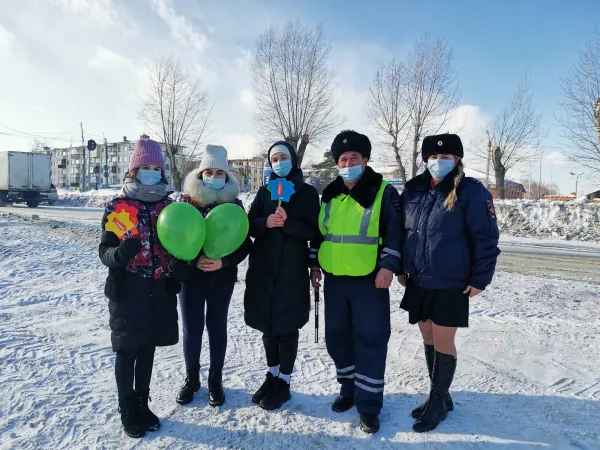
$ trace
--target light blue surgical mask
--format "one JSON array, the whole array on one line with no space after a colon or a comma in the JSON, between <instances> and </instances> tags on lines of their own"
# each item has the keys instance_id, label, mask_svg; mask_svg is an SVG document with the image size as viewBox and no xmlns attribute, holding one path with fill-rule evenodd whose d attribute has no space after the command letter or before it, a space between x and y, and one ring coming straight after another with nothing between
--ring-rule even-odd
<instances>
[{"instance_id":1,"label":"light blue surgical mask","mask_svg":"<svg viewBox=\"0 0 600 450\"><path fill-rule=\"evenodd\" d=\"M285 161L281 161L274 163L272 163L272 168L276 175L280 177L286 177L291 172L292 168L292 161L290 160L283 160Z\"/></svg>"},{"instance_id":2,"label":"light blue surgical mask","mask_svg":"<svg viewBox=\"0 0 600 450\"><path fill-rule=\"evenodd\" d=\"M209 188L210 189L216 191L223 189L226 183L226 179L224 178L216 178L203 176L203 184Z\"/></svg>"},{"instance_id":3,"label":"light blue surgical mask","mask_svg":"<svg viewBox=\"0 0 600 450\"><path fill-rule=\"evenodd\" d=\"M162 175L161 171L150 169L138 169L137 174L137 180L142 184L150 186L160 183L162 179Z\"/></svg>"},{"instance_id":4,"label":"light blue surgical mask","mask_svg":"<svg viewBox=\"0 0 600 450\"><path fill-rule=\"evenodd\" d=\"M339 169L338 174L342 177L345 182L353 183L359 180L363 173L362 165L354 165L356 166L347 167Z\"/></svg>"},{"instance_id":5,"label":"light blue surgical mask","mask_svg":"<svg viewBox=\"0 0 600 450\"><path fill-rule=\"evenodd\" d=\"M447 175L454 169L454 161L447 159L438 159L427 163L428 170L434 178L438 180L442 180Z\"/></svg>"}]
</instances>

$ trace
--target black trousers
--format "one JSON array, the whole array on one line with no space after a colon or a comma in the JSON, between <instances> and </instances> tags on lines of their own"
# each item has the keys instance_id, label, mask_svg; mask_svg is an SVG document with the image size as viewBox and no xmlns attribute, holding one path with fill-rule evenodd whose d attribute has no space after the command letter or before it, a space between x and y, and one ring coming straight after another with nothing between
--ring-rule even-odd
<instances>
[{"instance_id":1,"label":"black trousers","mask_svg":"<svg viewBox=\"0 0 600 450\"><path fill-rule=\"evenodd\" d=\"M142 346L134 348L121 350L117 351L115 363L115 375L119 397L122 398L129 396L133 393L135 382L135 390L140 392L149 390L152 373L155 350L155 346Z\"/></svg>"},{"instance_id":2,"label":"black trousers","mask_svg":"<svg viewBox=\"0 0 600 450\"><path fill-rule=\"evenodd\" d=\"M280 366L280 374L289 375L292 373L298 350L299 332L297 329L296 331L286 335L274 336L263 335L263 342L267 359L267 363L269 367Z\"/></svg>"}]
</instances>

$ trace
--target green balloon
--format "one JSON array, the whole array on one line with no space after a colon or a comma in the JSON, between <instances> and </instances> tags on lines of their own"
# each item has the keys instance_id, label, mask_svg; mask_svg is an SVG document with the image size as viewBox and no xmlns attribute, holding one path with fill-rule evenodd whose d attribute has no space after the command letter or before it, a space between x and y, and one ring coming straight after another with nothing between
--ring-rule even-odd
<instances>
[{"instance_id":1,"label":"green balloon","mask_svg":"<svg viewBox=\"0 0 600 450\"><path fill-rule=\"evenodd\" d=\"M248 235L249 225L248 219L244 209L237 205L231 203L227 203L218 206L211 210L205 219L206 225L206 238L204 242L203 251L207 258L217 260L232 253L240 247Z\"/></svg>"},{"instance_id":2,"label":"green balloon","mask_svg":"<svg viewBox=\"0 0 600 450\"><path fill-rule=\"evenodd\" d=\"M186 261L190 261L197 257L201 250L206 236L206 226L205 221L201 213L193 206L187 203L177 202L169 205L161 211L158 218L157 225L157 230L159 239L164 248L176 258Z\"/></svg>"}]
</instances>

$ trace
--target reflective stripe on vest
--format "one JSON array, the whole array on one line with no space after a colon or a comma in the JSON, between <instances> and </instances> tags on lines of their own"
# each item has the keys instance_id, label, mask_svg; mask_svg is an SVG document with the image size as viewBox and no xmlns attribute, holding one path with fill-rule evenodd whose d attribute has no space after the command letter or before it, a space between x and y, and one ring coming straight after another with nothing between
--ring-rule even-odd
<instances>
[{"instance_id":1,"label":"reflective stripe on vest","mask_svg":"<svg viewBox=\"0 0 600 450\"><path fill-rule=\"evenodd\" d=\"M320 265L326 272L336 275L359 276L368 275L375 269L378 257L378 247L382 241L379 235L379 222L383 192L389 183L383 182L372 205L368 208L362 208L352 197L341 195L322 205L319 220L319 228L324 237L318 256Z\"/></svg>"}]
</instances>

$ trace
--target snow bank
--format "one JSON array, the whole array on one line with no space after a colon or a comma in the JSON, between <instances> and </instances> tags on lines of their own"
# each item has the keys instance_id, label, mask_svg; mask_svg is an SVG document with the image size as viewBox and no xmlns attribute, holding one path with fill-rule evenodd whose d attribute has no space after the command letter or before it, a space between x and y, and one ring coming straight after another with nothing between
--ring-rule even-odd
<instances>
[{"instance_id":1,"label":"snow bank","mask_svg":"<svg viewBox=\"0 0 600 450\"><path fill-rule=\"evenodd\" d=\"M554 201L506 200L499 200L495 202L499 225L502 234L506 235L539 239L591 241L600 243L600 203L586 202L585 197L572 202ZM59 205L74 207L102 207L120 192L108 189L81 193L77 191L59 190ZM256 193L242 193L239 198L248 212ZM175 192L170 196L177 201L181 193Z\"/></svg>"},{"instance_id":2,"label":"snow bank","mask_svg":"<svg viewBox=\"0 0 600 450\"><path fill-rule=\"evenodd\" d=\"M495 201L497 215L501 233L507 235L543 239L575 240L584 241L600 242L600 204L584 202L585 201L563 202L520 200Z\"/></svg>"},{"instance_id":3,"label":"snow bank","mask_svg":"<svg viewBox=\"0 0 600 450\"><path fill-rule=\"evenodd\" d=\"M84 207L99 208L104 207L106 203L117 196L120 191L112 189L107 189L93 190L85 192L58 189L57 191L59 198L58 205L62 206L77 207Z\"/></svg>"}]
</instances>

